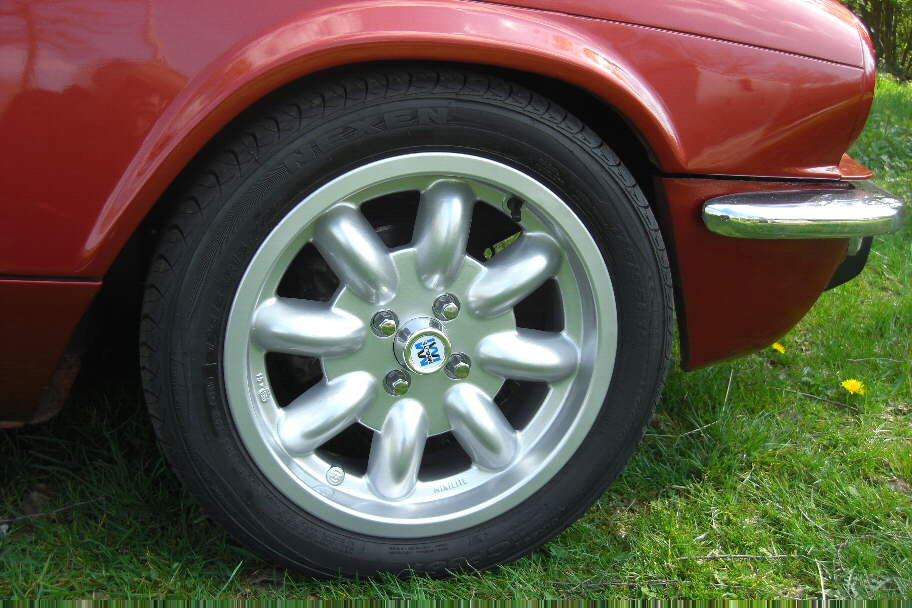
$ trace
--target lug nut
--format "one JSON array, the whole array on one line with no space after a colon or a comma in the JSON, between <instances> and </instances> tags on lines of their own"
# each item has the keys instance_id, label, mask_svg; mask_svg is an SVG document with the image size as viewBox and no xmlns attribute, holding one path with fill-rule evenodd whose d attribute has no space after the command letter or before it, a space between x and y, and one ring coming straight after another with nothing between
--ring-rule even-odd
<instances>
[{"instance_id":1,"label":"lug nut","mask_svg":"<svg viewBox=\"0 0 912 608\"><path fill-rule=\"evenodd\" d=\"M384 382L385 389L390 395L397 396L402 396L406 394L410 387L410 379L407 373L400 370L391 370L386 376Z\"/></svg>"},{"instance_id":2,"label":"lug nut","mask_svg":"<svg viewBox=\"0 0 912 608\"><path fill-rule=\"evenodd\" d=\"M433 312L438 319L445 321L450 321L454 319L458 316L460 309L460 305L458 299L454 296L450 294L444 294L435 299L433 306Z\"/></svg>"},{"instance_id":3,"label":"lug nut","mask_svg":"<svg viewBox=\"0 0 912 608\"><path fill-rule=\"evenodd\" d=\"M467 355L460 353L456 353L451 356L446 365L445 370L446 374L452 379L456 379L460 380L468 377L471 369L471 363L470 359Z\"/></svg>"},{"instance_id":4,"label":"lug nut","mask_svg":"<svg viewBox=\"0 0 912 608\"><path fill-rule=\"evenodd\" d=\"M392 311L386 310L378 312L373 316L371 324L372 330L378 337L390 337L396 333L398 325L398 320L396 315Z\"/></svg>"}]
</instances>

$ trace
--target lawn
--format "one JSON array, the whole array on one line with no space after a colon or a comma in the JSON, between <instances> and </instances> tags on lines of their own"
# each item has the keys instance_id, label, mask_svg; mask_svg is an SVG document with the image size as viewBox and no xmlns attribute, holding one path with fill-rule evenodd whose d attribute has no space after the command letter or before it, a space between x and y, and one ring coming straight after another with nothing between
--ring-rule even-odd
<instances>
[{"instance_id":1,"label":"lawn","mask_svg":"<svg viewBox=\"0 0 912 608\"><path fill-rule=\"evenodd\" d=\"M825 295L805 320L780 342L785 352L771 350L693 373L672 371L655 419L626 472L586 516L536 554L493 572L466 574L447 580L385 578L360 582L320 581L275 569L236 545L201 513L160 457L140 400L135 374L115 361L91 361L66 411L52 423L0 433L0 597L105 597L159 596L301 598L467 598L720 596L783 597L912 596L912 229L877 241L868 267L861 277ZM853 155L877 170L878 181L912 202L912 86L880 79L874 114ZM840 384L850 378L864 383L864 394L852 394Z\"/></svg>"}]
</instances>

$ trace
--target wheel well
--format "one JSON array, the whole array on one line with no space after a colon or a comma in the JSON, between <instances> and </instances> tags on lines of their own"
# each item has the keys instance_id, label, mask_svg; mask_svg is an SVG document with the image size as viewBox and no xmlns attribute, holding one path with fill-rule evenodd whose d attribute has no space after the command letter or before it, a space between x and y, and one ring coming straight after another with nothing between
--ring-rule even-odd
<instances>
[{"instance_id":1,"label":"wheel well","mask_svg":"<svg viewBox=\"0 0 912 608\"><path fill-rule=\"evenodd\" d=\"M615 108L585 89L558 79L524 71L481 64L450 62L423 62L410 60L376 62L345 65L310 74L282 86L254 102L230 122L196 154L160 198L134 236L160 224L170 215L169 195L206 155L233 126L255 114L261 104L294 88L306 87L309 82L347 73L368 71L373 68L401 65L418 65L423 64L484 72L519 84L551 99L576 116L594 130L620 158L632 175L650 203L654 208L656 198L654 194L654 175L659 171L657 158L637 129Z\"/></svg>"},{"instance_id":2,"label":"wheel well","mask_svg":"<svg viewBox=\"0 0 912 608\"><path fill-rule=\"evenodd\" d=\"M311 74L285 85L261 98L224 127L187 165L161 197L127 243L105 276L103 288L87 316L95 347L104 350L133 348L135 354L138 342L135 338L138 325L145 274L154 249L160 228L173 211L173 194L232 126L254 114L260 104L292 88L306 87L308 82L347 72L368 70L375 67L402 64L415 65L423 62L408 61L353 64ZM634 126L613 107L586 90L558 79L501 67L449 62L445 66L485 72L522 85L554 100L595 130L621 159L645 195L661 225L663 216L656 207L657 198L653 178L657 171L658 164L652 151ZM442 62L432 62L439 67Z\"/></svg>"},{"instance_id":3,"label":"wheel well","mask_svg":"<svg viewBox=\"0 0 912 608\"><path fill-rule=\"evenodd\" d=\"M506 80L514 81L555 101L576 116L594 130L620 158L630 172L645 195L651 206L655 207L654 186L653 177L658 170L658 162L651 149L636 128L615 108L588 91L575 85L556 79L532 73L495 67L470 65L466 68L481 69L498 75ZM653 212L658 216L654 207Z\"/></svg>"}]
</instances>

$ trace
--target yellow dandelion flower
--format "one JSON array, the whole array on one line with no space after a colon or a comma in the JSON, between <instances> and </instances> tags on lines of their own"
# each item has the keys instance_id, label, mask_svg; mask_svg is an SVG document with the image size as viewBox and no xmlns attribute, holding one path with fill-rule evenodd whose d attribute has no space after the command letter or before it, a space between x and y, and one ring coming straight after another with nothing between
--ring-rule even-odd
<instances>
[{"instance_id":1,"label":"yellow dandelion flower","mask_svg":"<svg viewBox=\"0 0 912 608\"><path fill-rule=\"evenodd\" d=\"M861 381L854 379L848 379L842 382L841 381L841 386L851 394L859 394L864 395L865 391L864 385Z\"/></svg>"},{"instance_id":2,"label":"yellow dandelion flower","mask_svg":"<svg viewBox=\"0 0 912 608\"><path fill-rule=\"evenodd\" d=\"M785 353L786 349L781 343L777 342L773 344L771 348L776 351L780 353Z\"/></svg>"}]
</instances>

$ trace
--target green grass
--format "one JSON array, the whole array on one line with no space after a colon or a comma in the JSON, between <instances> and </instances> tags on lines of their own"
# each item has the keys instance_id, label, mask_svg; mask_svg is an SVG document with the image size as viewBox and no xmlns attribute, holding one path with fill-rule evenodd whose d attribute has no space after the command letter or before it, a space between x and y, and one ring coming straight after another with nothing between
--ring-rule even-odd
<instances>
[{"instance_id":1,"label":"green grass","mask_svg":"<svg viewBox=\"0 0 912 608\"><path fill-rule=\"evenodd\" d=\"M909 229L879 240L863 276L825 295L805 320L782 341L786 353L770 351L694 373L673 372L648 435L622 477L586 516L536 554L497 571L462 575L445 581L422 578L323 582L275 569L234 544L199 511L160 458L132 378L115 382L100 378L111 371L97 362L95 377L83 378L68 409L52 423L0 434L0 519L76 505L59 513L9 522L0 527L0 597L115 597L158 596L305 598L463 598L717 596L912 596L912 242ZM879 182L912 201L912 88L881 78L874 116L853 154L877 170ZM785 555L780 558L697 560L711 554ZM852 377L865 383L865 395L850 395L839 383ZM849 405L855 410L783 390L804 392Z\"/></svg>"}]
</instances>

